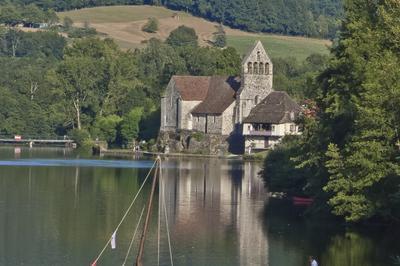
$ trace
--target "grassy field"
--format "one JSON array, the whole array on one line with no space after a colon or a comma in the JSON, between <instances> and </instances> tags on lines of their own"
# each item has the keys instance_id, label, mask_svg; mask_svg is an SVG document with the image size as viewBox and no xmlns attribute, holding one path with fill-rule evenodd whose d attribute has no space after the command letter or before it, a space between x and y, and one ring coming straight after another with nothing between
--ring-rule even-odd
<instances>
[{"instance_id":1,"label":"grassy field","mask_svg":"<svg viewBox=\"0 0 400 266\"><path fill-rule=\"evenodd\" d=\"M58 13L61 19L67 16L71 18L76 26L83 26L86 21L99 32L114 39L122 48L127 49L139 48L144 47L144 42L153 37L165 40L171 31L182 25L194 28L199 38L200 45L206 46L213 37L217 24L204 19L192 16L184 12L176 12L162 7L148 6L112 6L104 7L88 8ZM235 47L242 55L253 44L255 40L261 40L272 58L292 56L302 60L312 53L328 53L329 41L309 38L262 34L255 34L225 27L227 35L228 45ZM159 29L157 33L150 34L140 30L150 16L159 19Z\"/></svg>"},{"instance_id":2,"label":"grassy field","mask_svg":"<svg viewBox=\"0 0 400 266\"><path fill-rule=\"evenodd\" d=\"M237 36L231 35L227 36L227 41L229 46L233 46L238 50L240 54L245 54L248 48L257 40L261 40L265 48L268 52L271 58L284 57L294 57L299 60L303 60L307 57L312 53L328 54L329 52L328 47L331 43L329 41L323 40L303 38L283 36L260 34L254 36Z\"/></svg>"}]
</instances>

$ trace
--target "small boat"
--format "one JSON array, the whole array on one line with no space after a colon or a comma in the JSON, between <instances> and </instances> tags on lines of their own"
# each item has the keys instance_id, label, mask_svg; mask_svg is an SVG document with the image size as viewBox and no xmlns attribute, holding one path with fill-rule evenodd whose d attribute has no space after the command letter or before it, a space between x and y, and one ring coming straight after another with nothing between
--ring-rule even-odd
<instances>
[{"instance_id":1,"label":"small boat","mask_svg":"<svg viewBox=\"0 0 400 266\"><path fill-rule=\"evenodd\" d=\"M294 205L307 205L307 206L312 204L314 200L312 198L304 197L293 196L292 199Z\"/></svg>"}]
</instances>

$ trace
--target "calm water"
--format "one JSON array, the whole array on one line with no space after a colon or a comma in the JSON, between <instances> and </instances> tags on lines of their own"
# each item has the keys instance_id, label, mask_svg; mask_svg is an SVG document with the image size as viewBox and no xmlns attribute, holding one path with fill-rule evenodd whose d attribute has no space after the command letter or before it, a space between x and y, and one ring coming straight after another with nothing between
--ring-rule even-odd
<instances>
[{"instance_id":1,"label":"calm water","mask_svg":"<svg viewBox=\"0 0 400 266\"><path fill-rule=\"evenodd\" d=\"M309 222L300 216L301 210L281 201L268 200L263 184L257 175L261 165L255 163L210 159L170 159L165 161L163 173L166 208L168 216L175 265L269 265L276 266L307 265L308 254L316 255L321 265L371 265L392 265L392 256L400 253L400 234L398 230L375 227L356 231L324 222ZM62 149L17 149L0 147L0 265L89 265L99 253L118 223L143 181L153 161L145 160L85 157L81 159L71 151ZM150 188L148 183L117 235L117 249L107 248L97 265L121 265L123 261L141 210L146 201ZM145 265L157 265L157 219L158 201L156 201L145 251ZM170 265L165 223L162 217L161 238L161 265ZM138 241L135 241L127 265L132 265L137 251Z\"/></svg>"}]
</instances>

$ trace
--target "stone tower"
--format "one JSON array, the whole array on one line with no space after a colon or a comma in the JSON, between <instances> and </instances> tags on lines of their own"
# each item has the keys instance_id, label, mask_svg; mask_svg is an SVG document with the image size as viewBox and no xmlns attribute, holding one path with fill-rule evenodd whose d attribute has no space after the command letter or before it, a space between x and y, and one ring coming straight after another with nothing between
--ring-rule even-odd
<instances>
[{"instance_id":1,"label":"stone tower","mask_svg":"<svg viewBox=\"0 0 400 266\"><path fill-rule=\"evenodd\" d=\"M256 42L249 52L244 58L242 62L241 86L237 94L236 103L236 110L235 119L237 124L241 124L244 118L248 116L253 107L259 103L272 91L273 79L273 65L261 42L257 40Z\"/></svg>"}]
</instances>

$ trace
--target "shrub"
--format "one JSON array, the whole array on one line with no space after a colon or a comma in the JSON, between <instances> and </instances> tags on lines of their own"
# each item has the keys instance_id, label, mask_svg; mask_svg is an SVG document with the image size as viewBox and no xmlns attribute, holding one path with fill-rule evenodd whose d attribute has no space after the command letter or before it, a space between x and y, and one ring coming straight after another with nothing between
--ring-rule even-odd
<instances>
[{"instance_id":1,"label":"shrub","mask_svg":"<svg viewBox=\"0 0 400 266\"><path fill-rule=\"evenodd\" d=\"M76 129L72 129L69 133L70 138L76 142L78 146L82 147L84 143L88 141L86 140L90 140L90 136L89 132L85 129L81 129L81 130L74 128Z\"/></svg>"},{"instance_id":2,"label":"shrub","mask_svg":"<svg viewBox=\"0 0 400 266\"><path fill-rule=\"evenodd\" d=\"M146 24L142 27L142 31L150 33L154 33L157 32L159 24L158 20L155 18L149 18Z\"/></svg>"}]
</instances>

